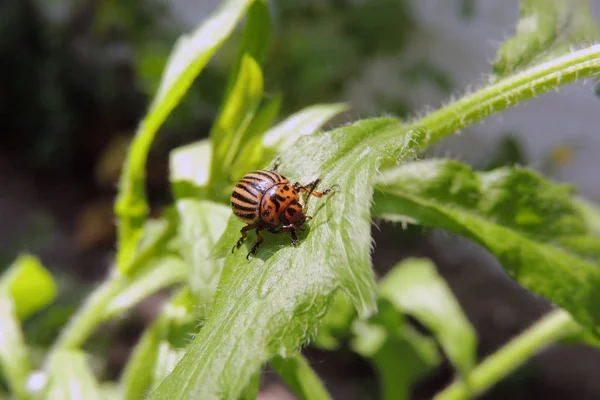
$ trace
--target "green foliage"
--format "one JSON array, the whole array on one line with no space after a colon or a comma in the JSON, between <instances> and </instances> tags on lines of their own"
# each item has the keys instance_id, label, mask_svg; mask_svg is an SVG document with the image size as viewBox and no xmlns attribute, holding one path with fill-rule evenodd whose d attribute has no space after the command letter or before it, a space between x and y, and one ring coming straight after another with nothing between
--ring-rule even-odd
<instances>
[{"instance_id":1,"label":"green foliage","mask_svg":"<svg viewBox=\"0 0 600 400\"><path fill-rule=\"evenodd\" d=\"M434 334L448 357L462 375L466 377L475 363L476 347L475 332L462 312L458 303L442 278L438 276L434 265L426 260L412 260L399 265L386 276L380 287L381 297L389 302L396 310L413 316Z\"/></svg>"},{"instance_id":2,"label":"green foliage","mask_svg":"<svg viewBox=\"0 0 600 400\"><path fill-rule=\"evenodd\" d=\"M144 191L145 164L150 146L157 131L197 76L221 44L227 38L252 2L251 0L228 1L194 32L179 39L165 67L161 83L147 115L141 123L129 151L122 173L118 198L115 204L115 213L118 218L118 249L117 264L122 271L125 265L134 255L142 234L142 227L149 211Z\"/></svg>"},{"instance_id":3,"label":"green foliage","mask_svg":"<svg viewBox=\"0 0 600 400\"><path fill-rule=\"evenodd\" d=\"M0 295L0 365L2 372L11 391L20 398L27 399L31 397L27 390L26 385L27 376L31 369L29 358L29 353L24 341L22 332L16 314L14 300L6 295Z\"/></svg>"},{"instance_id":4,"label":"green foliage","mask_svg":"<svg viewBox=\"0 0 600 400\"><path fill-rule=\"evenodd\" d=\"M306 359L301 354L295 353L286 358L277 356L272 359L270 364L300 398L308 400L327 400L331 398L318 377L310 367Z\"/></svg>"},{"instance_id":5,"label":"green foliage","mask_svg":"<svg viewBox=\"0 0 600 400\"><path fill-rule=\"evenodd\" d=\"M9 295L13 300L17 317L22 320L52 303L55 298L57 289L56 284L50 274L42 265L36 257L28 255L24 255L17 258L0 279L0 294L5 296Z\"/></svg>"},{"instance_id":6,"label":"green foliage","mask_svg":"<svg viewBox=\"0 0 600 400\"><path fill-rule=\"evenodd\" d=\"M83 352L78 350L61 350L56 355L48 369L50 371L49 382L45 396L48 399L60 399L71 400L82 399L99 400L103 399L98 383L88 365Z\"/></svg>"},{"instance_id":7,"label":"green foliage","mask_svg":"<svg viewBox=\"0 0 600 400\"><path fill-rule=\"evenodd\" d=\"M591 235L585 222L571 198L572 188L548 182L534 172L523 169L502 168L484 173L476 173L463 164L448 160L433 160L403 165L385 172L380 180L375 196L374 214L390 220L409 220L425 226L434 226L459 233L485 246L499 259L509 275L531 290L544 296L568 310L582 324L594 328L600 321L600 314L597 306L600 293L600 276L599 261L600 239Z\"/></svg>"},{"instance_id":8,"label":"green foliage","mask_svg":"<svg viewBox=\"0 0 600 400\"><path fill-rule=\"evenodd\" d=\"M594 18L591 16L587 0L521 0L520 5L520 17L516 31L516 35L505 42L497 53L494 63L494 73L498 76L507 76L530 65L538 63L569 52L572 47L589 45L600 40L600 30Z\"/></svg>"},{"instance_id":9,"label":"green foliage","mask_svg":"<svg viewBox=\"0 0 600 400\"><path fill-rule=\"evenodd\" d=\"M228 0L189 36L181 37L168 60L156 96L133 141L124 166L115 207L119 229L116 264L107 279L96 288L55 341L39 374L48 379L41 391L45 398L184 399L256 399L262 366L269 362L300 398L327 399L329 394L299 350L309 342L331 350L348 343L351 349L370 360L378 373L384 399L407 399L412 385L441 364L441 349L460 376L439 398L454 399L482 393L524 362L541 347L568 336L593 343L599 321L600 269L599 210L574 196L572 188L552 183L530 170L507 167L479 173L460 163L448 160L412 161L418 152L455 131L559 85L600 74L600 46L587 47L524 70L530 61L542 62L538 47L545 48L555 33L560 0L544 11L538 2L523 2L524 16L539 18L539 31L520 31L514 42L530 43L516 58L503 47L500 58L507 61L502 74L519 71L408 124L393 118L364 119L332 130L318 131L322 125L347 108L341 104L308 106L272 127L281 106L281 96L264 96L262 63L267 53L271 30L269 9L263 0ZM476 336L451 291L428 260L406 260L377 282L371 266L371 216L450 230L484 245L518 283L563 307L478 365L475 360ZM154 137L192 83L245 15L246 23L210 138L172 151L170 175L174 200L160 218L149 219L145 188L145 162ZM300 245L292 247L288 236L265 233L265 242L250 261L245 258L256 237L251 233L242 248L231 252L243 224L232 216L226 204L231 188L243 173L270 165L278 155L282 175L305 184L321 177L321 189L339 185L334 194L309 202L307 212L312 217L300 234ZM19 258L0 282L0 363L10 391L22 398L32 398L34 393L26 384L31 368L19 321L51 303L56 284L35 258ZM149 295L172 285L180 285L138 343L117 386L100 386L80 347L101 323L123 314ZM389 15L378 29L388 33L401 29ZM371 31L357 13L352 19L367 40ZM361 5L368 22L373 10L396 2ZM332 35L319 45L324 53L338 47ZM585 3L572 14L585 22ZM428 333L422 333L410 322L413 317ZM299 63L298 69L311 75L311 68Z\"/></svg>"}]
</instances>

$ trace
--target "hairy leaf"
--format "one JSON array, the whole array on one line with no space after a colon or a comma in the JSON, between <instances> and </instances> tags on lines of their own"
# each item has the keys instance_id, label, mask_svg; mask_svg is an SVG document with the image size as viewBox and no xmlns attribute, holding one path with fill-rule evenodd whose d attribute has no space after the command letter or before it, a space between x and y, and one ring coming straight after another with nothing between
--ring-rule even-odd
<instances>
[{"instance_id":1,"label":"hairy leaf","mask_svg":"<svg viewBox=\"0 0 600 400\"><path fill-rule=\"evenodd\" d=\"M404 131L403 126L393 119L365 120L333 131L303 137L295 146L282 154L281 172L292 180L307 183L318 177L323 178L322 189L337 183L341 186L336 194L309 203L308 212L314 218L306 225L308 230L300 235L301 243L297 248L290 247L290 237L265 233L265 243L249 263L245 257L255 239L250 234L246 244L231 255L230 250L237 240L240 224L231 221L218 246L227 256L212 313L181 362L151 397L155 399L176 398L236 398L262 364L277 355L284 356L291 354L315 332L321 318L327 311L338 288L348 295L361 316L370 315L375 309L375 283L370 261L370 223L369 206L371 202L373 179L380 162L386 158L394 159L423 138Z\"/></svg>"},{"instance_id":2,"label":"hairy leaf","mask_svg":"<svg viewBox=\"0 0 600 400\"><path fill-rule=\"evenodd\" d=\"M83 352L76 350L60 350L53 359L51 364L48 370L50 373L46 398L51 399L78 400L82 399L97 400L102 400L103 398L97 381L89 367Z\"/></svg>"},{"instance_id":3,"label":"hairy leaf","mask_svg":"<svg viewBox=\"0 0 600 400\"><path fill-rule=\"evenodd\" d=\"M527 288L546 297L569 311L579 322L588 327L595 327L600 321L600 252L600 239L589 234L585 221L572 200L572 189L547 181L531 170L503 168L483 173L475 173L468 167L455 161L433 160L431 161L409 163L386 172L380 180L376 191L373 211L377 216L394 221L409 219L423 225L437 227L455 232L482 244L498 258L510 276Z\"/></svg>"},{"instance_id":4,"label":"hairy leaf","mask_svg":"<svg viewBox=\"0 0 600 400\"><path fill-rule=\"evenodd\" d=\"M388 273L380 284L381 297L387 299L397 309L402 312L413 316L434 334L451 362L455 365L462 376L466 377L474 365L476 358L476 336L474 330L463 313L452 292L443 279L438 275L435 267L431 261L422 259L405 260Z\"/></svg>"},{"instance_id":5,"label":"hairy leaf","mask_svg":"<svg viewBox=\"0 0 600 400\"><path fill-rule=\"evenodd\" d=\"M538 63L568 52L574 47L578 46L589 45L600 39L600 31L590 12L587 0L521 0L520 18L517 27L515 36L507 40L498 51L494 65L494 73L499 76L505 76L530 65Z\"/></svg>"},{"instance_id":6,"label":"hairy leaf","mask_svg":"<svg viewBox=\"0 0 600 400\"><path fill-rule=\"evenodd\" d=\"M11 296L14 302L16 315L22 320L26 319L30 315L44 308L54 301L57 289L56 284L51 274L41 263L38 258L30 255L22 255L17 258L0 279L0 293Z\"/></svg>"},{"instance_id":7,"label":"hairy leaf","mask_svg":"<svg viewBox=\"0 0 600 400\"><path fill-rule=\"evenodd\" d=\"M27 391L26 384L28 375L31 369L28 350L25 344L20 324L16 316L15 306L12 299L8 296L4 294L0 296L0 367L8 385L13 393L20 399L27 399L31 398Z\"/></svg>"},{"instance_id":8,"label":"hairy leaf","mask_svg":"<svg viewBox=\"0 0 600 400\"><path fill-rule=\"evenodd\" d=\"M145 166L148 152L154 136L169 114L181 99L195 78L206 65L211 57L233 30L253 1L249 0L229 0L223 2L220 8L208 18L191 34L182 36L177 42L165 68L159 88L147 114L138 129L127 156L119 184L119 192L115 207L115 213L118 218L118 239L119 251L117 257L117 264L120 269L133 255L142 234L142 228L148 213L148 207L144 192L145 178Z\"/></svg>"}]
</instances>

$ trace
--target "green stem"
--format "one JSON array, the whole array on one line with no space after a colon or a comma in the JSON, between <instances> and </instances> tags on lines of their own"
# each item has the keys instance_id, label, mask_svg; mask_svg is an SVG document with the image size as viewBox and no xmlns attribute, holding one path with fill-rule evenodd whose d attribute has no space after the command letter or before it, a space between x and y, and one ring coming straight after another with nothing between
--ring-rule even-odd
<instances>
[{"instance_id":1,"label":"green stem","mask_svg":"<svg viewBox=\"0 0 600 400\"><path fill-rule=\"evenodd\" d=\"M457 380L436 396L433 400L453 400L464 399L481 394L522 365L541 349L557 340L582 329L565 310L559 309L550 313L531 327L481 363L468 376L469 388L465 385L464 380Z\"/></svg>"},{"instance_id":2,"label":"green stem","mask_svg":"<svg viewBox=\"0 0 600 400\"><path fill-rule=\"evenodd\" d=\"M52 359L57 350L66 349L75 349L80 347L83 343L99 324L103 322L105 318L105 310L108 304L127 284L127 278L123 276L117 276L104 281L101 285L97 287L84 304L63 330L61 334L51 350L48 360ZM51 365L50 361L47 365Z\"/></svg>"},{"instance_id":3,"label":"green stem","mask_svg":"<svg viewBox=\"0 0 600 400\"><path fill-rule=\"evenodd\" d=\"M433 143L492 114L515 105L538 94L585 77L597 76L600 72L600 45L594 45L528 69L504 79L466 96L424 117L410 125L407 129L425 134L425 140L421 142L419 147L424 148Z\"/></svg>"}]
</instances>

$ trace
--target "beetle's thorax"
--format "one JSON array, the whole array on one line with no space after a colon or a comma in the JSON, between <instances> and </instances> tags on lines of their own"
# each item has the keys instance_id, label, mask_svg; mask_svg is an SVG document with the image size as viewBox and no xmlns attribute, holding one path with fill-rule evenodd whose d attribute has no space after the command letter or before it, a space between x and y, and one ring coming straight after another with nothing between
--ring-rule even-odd
<instances>
[{"instance_id":1,"label":"beetle's thorax","mask_svg":"<svg viewBox=\"0 0 600 400\"><path fill-rule=\"evenodd\" d=\"M302 211L299 201L299 196L297 190L293 186L288 183L283 183L275 185L267 190L263 195L260 207L260 217L262 221L271 226L275 227L283 223L286 225L292 223L298 219L297 210Z\"/></svg>"}]
</instances>

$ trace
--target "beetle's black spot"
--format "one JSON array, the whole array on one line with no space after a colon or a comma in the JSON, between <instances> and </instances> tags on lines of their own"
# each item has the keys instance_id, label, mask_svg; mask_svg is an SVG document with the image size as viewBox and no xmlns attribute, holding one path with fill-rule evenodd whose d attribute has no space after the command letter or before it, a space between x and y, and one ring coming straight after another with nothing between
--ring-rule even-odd
<instances>
[{"instance_id":1,"label":"beetle's black spot","mask_svg":"<svg viewBox=\"0 0 600 400\"><path fill-rule=\"evenodd\" d=\"M269 221L269 222L273 223L274 222L274 218L270 218Z\"/></svg>"},{"instance_id":2,"label":"beetle's black spot","mask_svg":"<svg viewBox=\"0 0 600 400\"><path fill-rule=\"evenodd\" d=\"M290 196L286 196L287 199L290 199Z\"/></svg>"},{"instance_id":3,"label":"beetle's black spot","mask_svg":"<svg viewBox=\"0 0 600 400\"><path fill-rule=\"evenodd\" d=\"M286 185L282 188L286 191L289 191L290 189L291 188L287 185Z\"/></svg>"},{"instance_id":4,"label":"beetle's black spot","mask_svg":"<svg viewBox=\"0 0 600 400\"><path fill-rule=\"evenodd\" d=\"M268 217L270 213L269 210L264 210L262 215L266 217L267 215Z\"/></svg>"},{"instance_id":5,"label":"beetle's black spot","mask_svg":"<svg viewBox=\"0 0 600 400\"><path fill-rule=\"evenodd\" d=\"M284 200L285 199L276 193L269 197L273 205L274 204L276 212L279 212L280 206L280 201Z\"/></svg>"},{"instance_id":6,"label":"beetle's black spot","mask_svg":"<svg viewBox=\"0 0 600 400\"><path fill-rule=\"evenodd\" d=\"M288 212L290 215L294 215L297 211L295 208L291 207L288 208Z\"/></svg>"},{"instance_id":7,"label":"beetle's black spot","mask_svg":"<svg viewBox=\"0 0 600 400\"><path fill-rule=\"evenodd\" d=\"M298 193L297 190L294 189L292 190L293 194L297 195L296 194Z\"/></svg>"}]
</instances>

